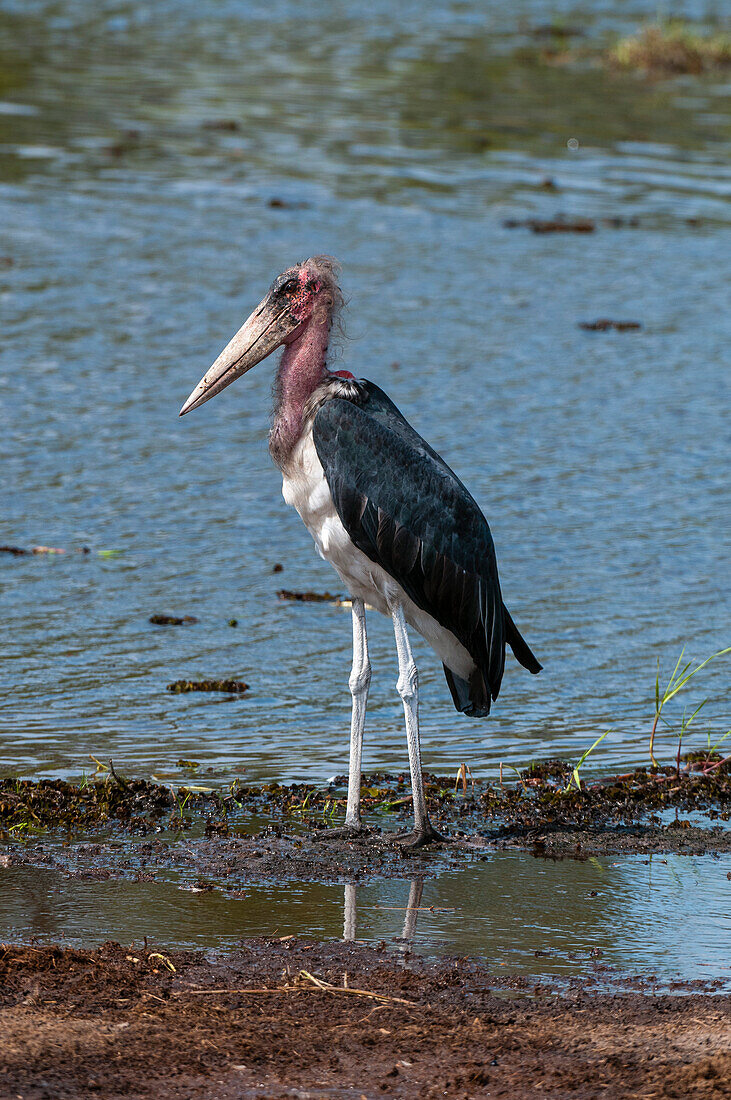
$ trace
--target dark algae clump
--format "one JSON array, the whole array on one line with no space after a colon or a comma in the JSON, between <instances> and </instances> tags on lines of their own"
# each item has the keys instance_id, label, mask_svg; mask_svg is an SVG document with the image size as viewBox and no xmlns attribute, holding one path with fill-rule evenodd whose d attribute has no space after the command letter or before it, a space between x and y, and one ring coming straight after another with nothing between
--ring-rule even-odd
<instances>
[{"instance_id":1,"label":"dark algae clump","mask_svg":"<svg viewBox=\"0 0 731 1100\"><path fill-rule=\"evenodd\" d=\"M338 603L342 598L338 595L327 592L323 593L318 593L311 591L298 592L283 589L278 591L277 595L279 599L284 600L298 602L321 602Z\"/></svg>"},{"instance_id":2,"label":"dark algae clump","mask_svg":"<svg viewBox=\"0 0 731 1100\"><path fill-rule=\"evenodd\" d=\"M149 622L155 625L181 625L190 624L198 622L197 618L191 615L177 616L166 614L155 614L150 617Z\"/></svg>"},{"instance_id":3,"label":"dark algae clump","mask_svg":"<svg viewBox=\"0 0 731 1100\"><path fill-rule=\"evenodd\" d=\"M174 694L194 692L220 692L232 694L244 694L248 689L248 684L240 680L226 679L219 680L205 680L199 681L179 680L167 685L167 690Z\"/></svg>"},{"instance_id":4,"label":"dark algae clump","mask_svg":"<svg viewBox=\"0 0 731 1100\"><path fill-rule=\"evenodd\" d=\"M523 219L506 219L503 223L504 228L527 228L536 234L559 233L593 233L596 228L596 222L588 218L582 218L567 219L560 215L552 219L542 219L530 217Z\"/></svg>"},{"instance_id":5,"label":"dark algae clump","mask_svg":"<svg viewBox=\"0 0 731 1100\"><path fill-rule=\"evenodd\" d=\"M60 828L74 833L115 821L128 827L142 821L153 821L170 812L174 804L174 796L169 788L140 779L134 780L114 778L111 774L101 781L74 784L59 780L44 779L37 781L18 779L0 779L0 836L21 836L29 829L49 829Z\"/></svg>"},{"instance_id":6,"label":"dark algae clump","mask_svg":"<svg viewBox=\"0 0 731 1100\"><path fill-rule=\"evenodd\" d=\"M584 330L604 332L613 330L618 332L633 331L638 331L642 329L641 323L636 321L616 321L608 319L599 319L593 322L580 322L578 326Z\"/></svg>"}]
</instances>

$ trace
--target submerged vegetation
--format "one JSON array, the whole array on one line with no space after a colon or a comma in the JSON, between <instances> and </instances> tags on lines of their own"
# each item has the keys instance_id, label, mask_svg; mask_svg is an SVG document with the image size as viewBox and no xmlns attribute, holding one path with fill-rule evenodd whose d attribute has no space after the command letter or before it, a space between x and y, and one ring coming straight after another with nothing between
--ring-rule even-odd
<instances>
[{"instance_id":1,"label":"submerged vegetation","mask_svg":"<svg viewBox=\"0 0 731 1100\"><path fill-rule=\"evenodd\" d=\"M607 56L610 64L619 68L637 70L652 74L687 74L696 75L715 70L731 67L731 34L720 31L704 33L680 20L668 20L643 26L637 33L619 40L609 51Z\"/></svg>"}]
</instances>

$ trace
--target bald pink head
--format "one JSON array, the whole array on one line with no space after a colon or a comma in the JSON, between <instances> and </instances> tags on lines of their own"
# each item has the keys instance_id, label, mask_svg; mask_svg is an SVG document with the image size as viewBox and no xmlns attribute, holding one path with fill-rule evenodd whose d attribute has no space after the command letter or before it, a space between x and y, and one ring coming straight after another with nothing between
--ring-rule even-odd
<instances>
[{"instance_id":1,"label":"bald pink head","mask_svg":"<svg viewBox=\"0 0 731 1100\"><path fill-rule=\"evenodd\" d=\"M274 280L266 296L227 345L190 395L180 411L181 416L209 400L283 344L291 347L301 341L310 329L329 331L334 313L343 302L337 283L338 264L332 257L316 256L296 265L284 272Z\"/></svg>"}]
</instances>

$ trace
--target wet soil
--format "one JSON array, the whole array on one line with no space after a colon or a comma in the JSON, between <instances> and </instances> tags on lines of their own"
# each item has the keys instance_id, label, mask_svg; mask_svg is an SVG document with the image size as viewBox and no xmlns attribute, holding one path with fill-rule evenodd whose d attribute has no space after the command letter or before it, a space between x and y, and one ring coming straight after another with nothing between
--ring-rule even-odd
<instances>
[{"instance_id":1,"label":"wet soil","mask_svg":"<svg viewBox=\"0 0 731 1100\"><path fill-rule=\"evenodd\" d=\"M528 849L538 858L587 860L595 855L676 853L690 855L731 853L731 832L718 828L709 830L689 825L684 827L634 827L594 832L587 830L534 831L525 835L508 834L504 837L456 836L450 842L419 849L403 847L388 834L371 833L351 839L331 838L322 830L300 836L284 834L272 827L248 836L179 839L173 835L123 844L118 840L61 845L57 842L27 842L0 853L0 867L31 867L57 870L70 877L86 881L152 881L171 872L179 873L198 890L219 889L236 894L244 884L267 882L306 882L357 883L378 879L433 878L495 850Z\"/></svg>"},{"instance_id":2,"label":"wet soil","mask_svg":"<svg viewBox=\"0 0 731 1100\"><path fill-rule=\"evenodd\" d=\"M233 786L219 791L184 784L177 789L141 780L128 780L113 767L104 780L77 786L59 781L0 780L0 826L9 845L0 856L1 865L52 868L70 876L90 880L120 879L138 881L172 869L206 888L237 889L246 882L320 881L353 883L374 879L435 876L495 850L522 849L544 858L584 860L599 854L717 854L731 852L731 830L727 826L731 789L728 762L701 760L685 766L702 770L678 776L669 771L630 773L580 789L565 790L565 765L556 760L522 773L520 782L509 788L479 783L456 791L452 781L431 775L425 777L432 820L450 839L419 850L400 845L394 835L410 819L411 799L403 776L378 774L365 777L361 794L368 824L362 835L346 836L331 827L340 823L345 797L344 777L337 777L324 790L308 785ZM180 761L190 775L194 762ZM692 810L693 820L680 815Z\"/></svg>"},{"instance_id":3,"label":"wet soil","mask_svg":"<svg viewBox=\"0 0 731 1100\"><path fill-rule=\"evenodd\" d=\"M693 753L676 767L644 769L577 784L571 766L560 760L548 760L524 770L515 783L473 781L424 773L427 806L436 824L459 834L479 834L489 840L528 837L562 831L591 830L621 837L619 826L642 826L643 835L664 836L678 825L662 826L658 811L694 811L711 823L731 818L731 759L714 754ZM142 833L166 824L183 830L203 821L208 834L228 835L240 821L255 816L275 824L305 825L308 832L341 824L346 804L347 776L336 776L325 785L268 783L245 785L238 780L220 789L190 783L190 771L199 767L198 762L180 760L181 780L178 786L125 777L111 760L108 767L97 760L104 777L75 784L59 780L0 779L0 837L20 836L24 831L60 828L74 834L100 824L113 823ZM411 813L411 797L406 774L374 773L362 776L361 803L366 823L381 830L398 829Z\"/></svg>"},{"instance_id":4,"label":"wet soil","mask_svg":"<svg viewBox=\"0 0 731 1100\"><path fill-rule=\"evenodd\" d=\"M586 983L575 980L560 988L525 979L498 979L480 962L457 959L428 962L354 944L320 944L288 939L251 941L222 959L157 947L124 947L110 943L93 952L56 947L7 947L0 949L0 1094L30 1100L84 1096L177 1098L282 1097L529 1097L725 1097L731 1072L731 998L705 992L650 997L646 992L588 994Z\"/></svg>"}]
</instances>

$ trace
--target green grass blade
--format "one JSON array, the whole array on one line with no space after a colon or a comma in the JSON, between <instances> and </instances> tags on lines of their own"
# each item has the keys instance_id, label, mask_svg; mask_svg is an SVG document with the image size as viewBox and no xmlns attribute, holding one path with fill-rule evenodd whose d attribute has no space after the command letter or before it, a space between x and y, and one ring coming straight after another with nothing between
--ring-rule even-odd
<instances>
[{"instance_id":1,"label":"green grass blade","mask_svg":"<svg viewBox=\"0 0 731 1100\"><path fill-rule=\"evenodd\" d=\"M705 705L708 701L708 699L704 699L699 705L687 721L685 719L685 710L684 712L682 728L687 730L697 715L700 711Z\"/></svg>"},{"instance_id":2,"label":"green grass blade","mask_svg":"<svg viewBox=\"0 0 731 1100\"><path fill-rule=\"evenodd\" d=\"M718 657L731 652L730 646L711 655L702 662L694 669L686 675L680 674L684 677L678 681L669 693L666 688L665 702L675 696L691 678L713 660Z\"/></svg>"},{"instance_id":3,"label":"green grass blade","mask_svg":"<svg viewBox=\"0 0 731 1100\"><path fill-rule=\"evenodd\" d=\"M675 667L669 679L667 688L665 689L667 693L667 691L673 684L679 669L684 655L685 649L685 645L681 651L681 652Z\"/></svg>"},{"instance_id":4,"label":"green grass blade","mask_svg":"<svg viewBox=\"0 0 731 1100\"><path fill-rule=\"evenodd\" d=\"M721 737L711 748L710 745L710 733L708 738L709 742L709 753L715 752L719 745L723 743L731 734L731 729L726 734Z\"/></svg>"},{"instance_id":5,"label":"green grass blade","mask_svg":"<svg viewBox=\"0 0 731 1100\"><path fill-rule=\"evenodd\" d=\"M595 741L581 756L576 767L577 771L580 768L585 760L591 753L611 731L607 730L595 740Z\"/></svg>"}]
</instances>

